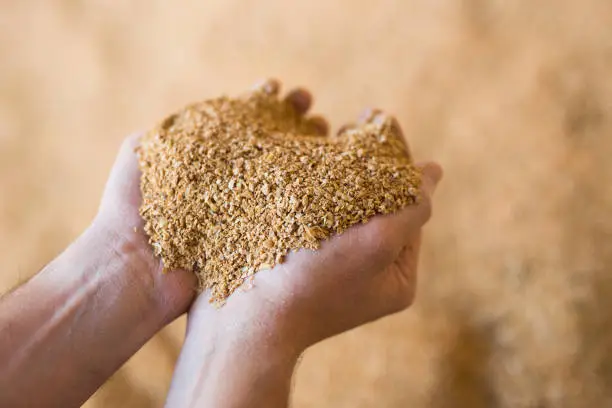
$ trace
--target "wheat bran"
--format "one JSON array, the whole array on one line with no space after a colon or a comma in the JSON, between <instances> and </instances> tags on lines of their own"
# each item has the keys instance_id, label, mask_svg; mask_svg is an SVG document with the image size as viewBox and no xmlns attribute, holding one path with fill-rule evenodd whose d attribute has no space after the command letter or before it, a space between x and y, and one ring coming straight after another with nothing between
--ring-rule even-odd
<instances>
[{"instance_id":1,"label":"wheat bran","mask_svg":"<svg viewBox=\"0 0 612 408\"><path fill-rule=\"evenodd\" d=\"M302 248L317 249L321 241L377 214L391 213L416 202L421 173L413 166L401 136L395 130L392 119L379 115L368 118L362 125L345 129L335 138L319 136L311 122L297 113L290 103L278 99L277 90L264 85L241 98L232 99L223 97L194 104L169 117L142 138L138 154L142 174L141 185L143 200L140 212L145 221L145 230L157 256L161 256L166 269L182 268L195 272L202 288L211 288L212 301L221 301L258 271L282 262L287 252Z\"/></svg>"}]
</instances>

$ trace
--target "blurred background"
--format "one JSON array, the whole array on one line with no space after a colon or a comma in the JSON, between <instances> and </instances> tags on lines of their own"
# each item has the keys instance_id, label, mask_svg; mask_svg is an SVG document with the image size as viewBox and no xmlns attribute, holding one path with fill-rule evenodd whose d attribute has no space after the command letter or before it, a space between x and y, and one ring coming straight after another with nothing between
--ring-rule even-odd
<instances>
[{"instance_id":1,"label":"blurred background","mask_svg":"<svg viewBox=\"0 0 612 408\"><path fill-rule=\"evenodd\" d=\"M436 198L433 221L427 226L417 303L409 310L321 343L307 352L296 373L293 407L612 407L612 161L612 3L608 0L532 0L259 1L3 1L0 23L0 293L36 272L84 230L95 213L102 188L121 140L135 130L146 129L169 112L195 100L241 91L269 75L282 79L287 87L305 84L316 96L314 111L325 113L335 129L369 105L397 114L417 158L436 158L447 172ZM183 335L184 321L178 321L154 338L87 403L86 407L162 407Z\"/></svg>"}]
</instances>

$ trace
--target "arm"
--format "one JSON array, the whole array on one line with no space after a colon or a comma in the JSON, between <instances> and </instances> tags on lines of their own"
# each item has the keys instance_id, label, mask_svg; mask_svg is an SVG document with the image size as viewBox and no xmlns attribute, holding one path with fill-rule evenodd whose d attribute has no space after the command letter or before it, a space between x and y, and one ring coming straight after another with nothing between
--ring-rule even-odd
<instances>
[{"instance_id":1,"label":"arm","mask_svg":"<svg viewBox=\"0 0 612 408\"><path fill-rule=\"evenodd\" d=\"M67 250L24 285L3 298L0 303L0 406L14 407L79 406L115 371L154 334L187 309L193 297L194 277L181 270L162 275L159 261L155 260L143 234L139 232L140 222L137 211L138 195L138 174L135 165L132 139L123 148L107 186L100 211L94 222Z\"/></svg>"},{"instance_id":2,"label":"arm","mask_svg":"<svg viewBox=\"0 0 612 408\"><path fill-rule=\"evenodd\" d=\"M293 339L284 337L279 334L283 317L279 315L273 316L274 310L263 311L263 306L256 309L249 308L250 301L242 301L236 297L219 310L211 306L205 296L200 296L189 317L187 336L183 346L166 406L175 407L285 407L288 399L293 371L303 348Z\"/></svg>"},{"instance_id":3,"label":"arm","mask_svg":"<svg viewBox=\"0 0 612 408\"><path fill-rule=\"evenodd\" d=\"M160 261L154 257L142 228L142 221L138 212L141 201L140 190L140 175L134 150L139 139L134 135L124 143L108 180L99 211L93 224L62 254L26 284L0 300L0 407L79 406L116 370L153 335L168 323L187 310L193 299L196 280L192 273L178 270L163 274ZM286 96L299 112L304 112L310 103L310 94L298 88Z\"/></svg>"}]
</instances>

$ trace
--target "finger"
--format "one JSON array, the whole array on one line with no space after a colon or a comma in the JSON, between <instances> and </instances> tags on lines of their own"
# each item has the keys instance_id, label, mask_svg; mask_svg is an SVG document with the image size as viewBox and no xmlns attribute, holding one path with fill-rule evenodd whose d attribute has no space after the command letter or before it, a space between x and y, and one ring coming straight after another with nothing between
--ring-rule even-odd
<instances>
[{"instance_id":1,"label":"finger","mask_svg":"<svg viewBox=\"0 0 612 408\"><path fill-rule=\"evenodd\" d=\"M375 226L378 230L377 235L383 236L387 237L389 245L405 245L412 233L421 229L431 217L432 213L432 198L437 185L441 179L443 174L443 170L439 164L432 162L428 162L419 166L422 172L419 201L416 204L408 206L396 213L383 216L374 217L372 223L376 222Z\"/></svg>"},{"instance_id":2,"label":"finger","mask_svg":"<svg viewBox=\"0 0 612 408\"><path fill-rule=\"evenodd\" d=\"M363 125L370 123L377 125L382 129L388 128L395 137L403 143L405 150L409 157L411 157L411 152L408 144L401 127L396 117L385 113L379 109L370 108L363 111L360 116L358 123Z\"/></svg>"},{"instance_id":3,"label":"finger","mask_svg":"<svg viewBox=\"0 0 612 408\"><path fill-rule=\"evenodd\" d=\"M281 84L279 80L272 78L268 78L268 79L261 81L253 86L252 90L256 92L263 92L270 95L276 95L280 92Z\"/></svg>"},{"instance_id":4,"label":"finger","mask_svg":"<svg viewBox=\"0 0 612 408\"><path fill-rule=\"evenodd\" d=\"M412 160L412 153L410 147L406 138L405 139L404 133L399 122L395 116L391 116L390 119L390 124L392 133L396 135L396 136L403 144L405 148L405 150L409 158Z\"/></svg>"},{"instance_id":5,"label":"finger","mask_svg":"<svg viewBox=\"0 0 612 408\"><path fill-rule=\"evenodd\" d=\"M140 171L136 153L136 149L139 145L141 134L133 134L123 141L107 182L104 193L103 202L108 199L113 200L119 199L126 200L131 204L136 205L140 205Z\"/></svg>"},{"instance_id":6,"label":"finger","mask_svg":"<svg viewBox=\"0 0 612 408\"><path fill-rule=\"evenodd\" d=\"M420 190L420 196L418 199L417 204L406 207L398 213L400 219L397 220L397 225L405 231L413 230L422 227L431 218L432 212L432 198L437 186L443 175L443 171L440 165L434 162L427 162L418 166L422 171Z\"/></svg>"},{"instance_id":7,"label":"finger","mask_svg":"<svg viewBox=\"0 0 612 408\"><path fill-rule=\"evenodd\" d=\"M302 115L306 113L309 109L312 103L312 96L310 92L306 90L301 88L297 88L290 91L285 98L285 101L292 105L298 114Z\"/></svg>"},{"instance_id":8,"label":"finger","mask_svg":"<svg viewBox=\"0 0 612 408\"><path fill-rule=\"evenodd\" d=\"M355 123L347 123L339 128L337 132L338 137L339 136L349 130L354 129L357 127Z\"/></svg>"},{"instance_id":9,"label":"finger","mask_svg":"<svg viewBox=\"0 0 612 408\"><path fill-rule=\"evenodd\" d=\"M324 117L318 115L314 115L307 118L307 121L314 130L316 134L323 136L327 136L329 129L329 125L327 121Z\"/></svg>"},{"instance_id":10,"label":"finger","mask_svg":"<svg viewBox=\"0 0 612 408\"><path fill-rule=\"evenodd\" d=\"M421 190L423 194L430 198L432 197L435 191L438 184L443 176L443 170L441 166L437 163L433 162L427 162L425 163L421 163L416 165L421 169L422 175L422 183Z\"/></svg>"},{"instance_id":11,"label":"finger","mask_svg":"<svg viewBox=\"0 0 612 408\"><path fill-rule=\"evenodd\" d=\"M376 125L380 130L380 132L390 132L398 140L403 144L404 149L410 159L412 157L411 152L400 125L398 121L395 117L383 112L382 110L375 108L368 108L361 112L355 124L350 124L343 126L338 132L338 136L348 130L369 125Z\"/></svg>"},{"instance_id":12,"label":"finger","mask_svg":"<svg viewBox=\"0 0 612 408\"><path fill-rule=\"evenodd\" d=\"M359 115L357 121L357 125L363 125L369 123L371 123L376 116L382 113L383 112L379 109L375 108L365 108Z\"/></svg>"}]
</instances>

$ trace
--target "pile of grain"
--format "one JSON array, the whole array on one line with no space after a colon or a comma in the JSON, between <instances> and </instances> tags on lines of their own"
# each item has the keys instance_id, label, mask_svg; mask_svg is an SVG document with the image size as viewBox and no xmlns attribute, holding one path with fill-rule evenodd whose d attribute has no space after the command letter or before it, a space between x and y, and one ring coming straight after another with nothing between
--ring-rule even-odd
<instances>
[{"instance_id":1,"label":"pile of grain","mask_svg":"<svg viewBox=\"0 0 612 408\"><path fill-rule=\"evenodd\" d=\"M213 300L222 300L256 272L282 262L287 252L303 248L317 249L321 241L377 214L391 213L416 202L420 181L419 172L412 164L402 139L397 133L391 119L381 115L370 118L361 125L345 129L335 138L319 136L309 121L297 113L290 103L278 99L275 90L264 86L240 98L234 99L223 97L191 105L166 119L142 138L138 153L142 176L141 185L143 201L140 211L156 255L161 256L166 269L182 268L196 272L202 288L211 288Z\"/></svg>"}]
</instances>

